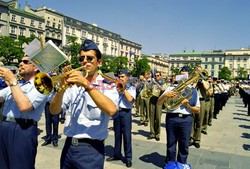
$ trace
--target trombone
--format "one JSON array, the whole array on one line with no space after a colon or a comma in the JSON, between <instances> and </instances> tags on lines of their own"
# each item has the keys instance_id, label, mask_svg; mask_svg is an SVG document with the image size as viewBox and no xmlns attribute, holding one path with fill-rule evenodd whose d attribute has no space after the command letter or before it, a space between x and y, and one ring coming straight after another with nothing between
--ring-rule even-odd
<instances>
[{"instance_id":1,"label":"trombone","mask_svg":"<svg viewBox=\"0 0 250 169\"><path fill-rule=\"evenodd\" d=\"M88 75L88 73L85 67L82 66L75 69L68 71L56 76L50 77L50 75L44 72L40 72L35 75L34 82L35 87L41 94L45 94L46 95L50 94L53 90L58 91L62 89L65 89L71 86L68 84L61 85L61 82L64 77L66 77L72 73L76 71L78 71L82 70L83 76L86 78Z\"/></svg>"}]
</instances>

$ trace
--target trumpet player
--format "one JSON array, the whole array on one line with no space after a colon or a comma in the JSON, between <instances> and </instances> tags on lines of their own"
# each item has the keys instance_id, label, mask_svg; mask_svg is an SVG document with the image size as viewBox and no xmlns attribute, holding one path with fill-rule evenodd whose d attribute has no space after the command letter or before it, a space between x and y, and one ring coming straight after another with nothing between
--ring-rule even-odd
<instances>
[{"instance_id":1,"label":"trumpet player","mask_svg":"<svg viewBox=\"0 0 250 169\"><path fill-rule=\"evenodd\" d=\"M193 93L192 97L189 100L185 98L180 102L183 104L179 107L173 110L168 110L166 118L166 123L167 145L167 151L166 164L171 161L176 161L176 151L177 141L179 146L178 150L177 161L183 164L187 164L187 159L189 152L189 142L192 125L192 113L199 113L200 107L200 103L198 98L198 94L196 89L191 87L191 89ZM168 99L172 99L174 98L179 94L171 90L173 90L176 87L175 82L172 82L174 85L167 87L163 94L160 96L157 102L158 105L162 105L165 100ZM181 68L181 75L188 76L188 75L190 71L187 65Z\"/></svg>"},{"instance_id":2,"label":"trumpet player","mask_svg":"<svg viewBox=\"0 0 250 169\"><path fill-rule=\"evenodd\" d=\"M3 121L0 121L0 163L1 169L19 168L26 169L34 169L38 143L37 139L38 133L37 123L40 119L47 99L47 96L39 93L35 88L33 80L35 76L39 70L30 62L28 56L24 56L19 64L19 75L24 78L19 82L12 71L4 67L0 67L0 77L4 79L5 83L9 86L0 91L0 103L5 102L3 110Z\"/></svg>"},{"instance_id":3,"label":"trumpet player","mask_svg":"<svg viewBox=\"0 0 250 169\"><path fill-rule=\"evenodd\" d=\"M83 169L96 168L104 168L104 141L108 135L108 123L111 116L116 115L119 95L114 84L115 83L107 83L102 76L98 74L98 67L102 65L101 53L95 43L91 40L86 39L80 49L80 56L79 60L81 65L88 71L88 76L84 77L81 71L74 71L64 78L61 85L73 84L72 87L66 89L65 87L59 89L52 100L50 106L50 110L52 114L59 114L62 110L67 111L64 132L67 137L65 143L61 156L60 167L63 169L79 168Z\"/></svg>"},{"instance_id":4,"label":"trumpet player","mask_svg":"<svg viewBox=\"0 0 250 169\"><path fill-rule=\"evenodd\" d=\"M123 87L118 90L120 90L119 97L119 110L117 114L114 118L114 129L115 139L114 156L106 159L108 160L106 161L121 160L121 155L122 139L123 141L125 158L125 162L127 167L131 167L132 165L132 142L131 138L132 122L132 118L131 111L133 107L133 103L136 97L136 88L131 83L127 83L130 75L127 69L122 69L119 74L119 82Z\"/></svg>"}]
</instances>

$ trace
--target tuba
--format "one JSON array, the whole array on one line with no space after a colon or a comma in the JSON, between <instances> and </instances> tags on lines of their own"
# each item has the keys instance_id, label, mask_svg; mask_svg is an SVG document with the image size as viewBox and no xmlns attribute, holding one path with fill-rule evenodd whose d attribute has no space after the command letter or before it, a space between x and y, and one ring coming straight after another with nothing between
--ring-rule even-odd
<instances>
[{"instance_id":1,"label":"tuba","mask_svg":"<svg viewBox=\"0 0 250 169\"><path fill-rule=\"evenodd\" d=\"M141 90L140 95L142 99L147 99L151 97L152 95L152 91L150 87L149 88L149 84L146 79L144 82L144 88L145 89Z\"/></svg>"},{"instance_id":2,"label":"tuba","mask_svg":"<svg viewBox=\"0 0 250 169\"><path fill-rule=\"evenodd\" d=\"M63 78L67 76L76 71L78 71L82 70L83 76L86 78L88 75L88 73L85 67L82 66L64 73L60 74L56 76L50 77L51 76L44 72L41 72L37 73L34 79L34 83L35 87L41 94L45 94L46 95L50 94L53 90L58 91L61 89L65 89L71 86L66 84L62 86L61 87L61 82Z\"/></svg>"},{"instance_id":3,"label":"tuba","mask_svg":"<svg viewBox=\"0 0 250 169\"><path fill-rule=\"evenodd\" d=\"M192 97L193 93L192 90L188 85L194 82L196 82L200 79L204 79L204 80L208 77L204 76L204 75L203 71L201 71L197 68L196 67L192 75L185 81L181 84L177 86L177 87L172 90L177 93L177 94L178 95L173 98L166 99L164 102L164 106L169 110L173 110L178 108L183 104L181 103L184 99L188 99L188 100Z\"/></svg>"}]
</instances>

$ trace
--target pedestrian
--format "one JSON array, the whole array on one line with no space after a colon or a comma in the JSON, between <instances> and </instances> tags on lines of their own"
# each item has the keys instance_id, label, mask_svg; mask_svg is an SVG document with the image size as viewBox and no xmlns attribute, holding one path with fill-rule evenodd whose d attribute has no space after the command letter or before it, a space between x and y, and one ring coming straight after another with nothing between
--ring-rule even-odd
<instances>
[{"instance_id":1,"label":"pedestrian","mask_svg":"<svg viewBox=\"0 0 250 169\"><path fill-rule=\"evenodd\" d=\"M167 145L167 149L166 164L173 161L177 161L183 164L187 164L187 159L189 152L189 142L192 125L192 113L194 113L198 114L200 110L200 103L198 98L198 94L196 89L190 86L189 86L193 93L191 98L189 100L185 98L181 101L182 105L179 107L173 110L167 110L166 123ZM171 86L167 87L163 94L158 98L157 104L159 105L163 104L166 99L171 99L176 98L176 97L178 93L173 91L172 90L178 85L173 82ZM184 66L181 70L181 75L185 76L189 76L188 75L190 71L188 67ZM176 148L178 142L178 147L177 160L176 157Z\"/></svg>"},{"instance_id":2,"label":"pedestrian","mask_svg":"<svg viewBox=\"0 0 250 169\"><path fill-rule=\"evenodd\" d=\"M37 147L38 143L37 139L38 133L37 123L40 119L47 99L47 96L40 94L36 89L34 85L34 78L39 70L30 62L28 56L24 56L19 64L19 75L24 79L19 81L18 81L16 76L12 72L12 71L4 67L0 67L0 75L4 80L8 87L0 91L0 102L5 102L3 110L3 121L0 122L0 163L1 169L17 169L15 168L30 169L35 168L35 162L37 151Z\"/></svg>"},{"instance_id":3,"label":"pedestrian","mask_svg":"<svg viewBox=\"0 0 250 169\"><path fill-rule=\"evenodd\" d=\"M124 88L120 89L119 96L119 110L116 117L114 117L114 129L115 139L114 156L106 159L108 160L106 161L120 160L122 155L121 153L122 141L123 140L125 158L125 162L127 167L131 167L132 165L132 141L131 137L132 123L132 116L131 112L133 107L133 102L135 101L136 95L136 90L135 86L130 83L127 83L130 75L127 69L122 69L119 74L119 82L123 87Z\"/></svg>"},{"instance_id":4,"label":"pedestrian","mask_svg":"<svg viewBox=\"0 0 250 169\"><path fill-rule=\"evenodd\" d=\"M102 65L101 53L95 43L91 40L86 39L80 49L80 56L79 60L81 65L89 72L87 77L83 76L83 73L79 71L74 71L64 78L64 80L61 85L66 86L70 85L72 87L64 88L60 88L52 100L50 106L50 110L52 114L58 114L63 110L66 114L64 133L67 137L62 151L60 163L60 169L67 169L77 168L86 169L102 169L104 166L104 141L108 135L108 124L110 117L115 115L117 111L118 101L119 96L114 83L108 83L102 76L98 74L98 68Z\"/></svg>"}]
</instances>

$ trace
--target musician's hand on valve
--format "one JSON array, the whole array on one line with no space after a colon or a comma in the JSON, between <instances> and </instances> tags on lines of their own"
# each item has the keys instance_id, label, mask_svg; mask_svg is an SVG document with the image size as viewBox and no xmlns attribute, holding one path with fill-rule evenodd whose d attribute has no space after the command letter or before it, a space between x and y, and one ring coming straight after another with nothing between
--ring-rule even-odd
<instances>
[{"instance_id":1,"label":"musician's hand on valve","mask_svg":"<svg viewBox=\"0 0 250 169\"><path fill-rule=\"evenodd\" d=\"M168 91L170 92L165 93L165 97L168 98L172 98L178 95L177 94L177 93L173 91Z\"/></svg>"},{"instance_id":2,"label":"musician's hand on valve","mask_svg":"<svg viewBox=\"0 0 250 169\"><path fill-rule=\"evenodd\" d=\"M181 104L182 102L182 106L183 105L186 107L190 107L189 100L187 99L183 99L185 100L182 100Z\"/></svg>"},{"instance_id":3,"label":"musician's hand on valve","mask_svg":"<svg viewBox=\"0 0 250 169\"><path fill-rule=\"evenodd\" d=\"M0 77L2 77L7 85L9 86L10 84L18 80L17 79L16 77L11 70L3 67L0 67Z\"/></svg>"},{"instance_id":4,"label":"musician's hand on valve","mask_svg":"<svg viewBox=\"0 0 250 169\"><path fill-rule=\"evenodd\" d=\"M86 79L80 71L76 71L72 72L72 73L68 75L67 83L70 84L76 84L78 87L81 86L85 88L87 87L90 82Z\"/></svg>"}]
</instances>

